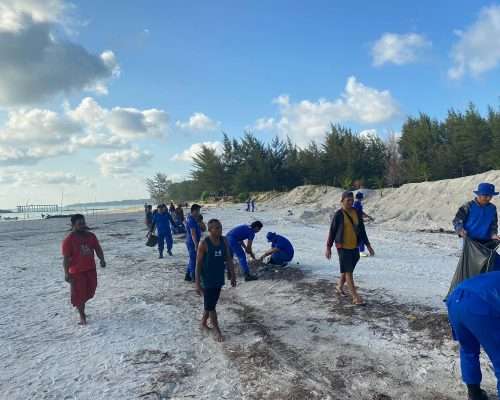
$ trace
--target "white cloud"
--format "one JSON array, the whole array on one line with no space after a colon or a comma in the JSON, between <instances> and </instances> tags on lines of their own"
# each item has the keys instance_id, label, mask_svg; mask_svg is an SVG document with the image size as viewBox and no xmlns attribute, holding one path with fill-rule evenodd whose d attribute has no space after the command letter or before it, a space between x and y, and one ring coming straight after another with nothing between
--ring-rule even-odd
<instances>
[{"instance_id":1,"label":"white cloud","mask_svg":"<svg viewBox=\"0 0 500 400\"><path fill-rule=\"evenodd\" d=\"M359 132L359 136L363 138L376 137L378 136L378 133L376 129L367 129Z\"/></svg>"},{"instance_id":2,"label":"white cloud","mask_svg":"<svg viewBox=\"0 0 500 400\"><path fill-rule=\"evenodd\" d=\"M387 63L392 63L398 65L402 65L412 63L418 61L419 58L424 50L430 47L433 44L423 36L415 33L401 34L389 33L385 33L375 42L372 48L373 65L377 66L381 66Z\"/></svg>"},{"instance_id":3,"label":"white cloud","mask_svg":"<svg viewBox=\"0 0 500 400\"><path fill-rule=\"evenodd\" d=\"M222 153L223 147L223 143L215 141L217 142L210 142L196 143L192 145L186 150L179 154L175 154L172 158L172 160L177 161L181 161L192 162L194 157L202 151L202 147L204 146L208 148L216 150L218 153Z\"/></svg>"},{"instance_id":4,"label":"white cloud","mask_svg":"<svg viewBox=\"0 0 500 400\"><path fill-rule=\"evenodd\" d=\"M197 112L190 116L189 120L184 122L180 121L176 121L176 126L181 129L190 131L195 132L205 132L214 131L220 128L220 122L215 121L210 118L203 113Z\"/></svg>"},{"instance_id":5,"label":"white cloud","mask_svg":"<svg viewBox=\"0 0 500 400\"><path fill-rule=\"evenodd\" d=\"M483 73L496 67L500 62L500 5L494 5L482 9L477 20L463 32L456 32L459 36L459 40L453 47L451 55L454 65L448 71L449 78L454 79L461 79L465 74L469 73L474 77L478 77Z\"/></svg>"},{"instance_id":6,"label":"white cloud","mask_svg":"<svg viewBox=\"0 0 500 400\"><path fill-rule=\"evenodd\" d=\"M79 185L92 186L92 182L87 178L78 176L72 173L52 171L33 171L24 169L22 170L14 168L6 168L0 174L0 185L11 185L15 187L37 187L45 185Z\"/></svg>"},{"instance_id":7,"label":"white cloud","mask_svg":"<svg viewBox=\"0 0 500 400\"><path fill-rule=\"evenodd\" d=\"M100 55L91 53L78 44L59 39L55 33L62 22L64 12L67 7L64 2L53 0L46 1L22 0L0 0L0 106L6 107L20 105L32 104L61 93L91 89L105 92L105 81L118 74L119 69L113 52L107 50Z\"/></svg>"},{"instance_id":8,"label":"white cloud","mask_svg":"<svg viewBox=\"0 0 500 400\"><path fill-rule=\"evenodd\" d=\"M323 138L331 123L353 122L361 124L377 124L391 119L399 114L399 107L388 90L381 91L368 87L357 81L355 77L349 77L344 91L338 99L331 101L322 98L317 101L303 100L297 103L292 103L289 97L284 95L278 97L273 101L279 106L279 117L273 121L264 119L267 128L274 127L283 137L289 136L300 146L307 145L310 141Z\"/></svg>"},{"instance_id":9,"label":"white cloud","mask_svg":"<svg viewBox=\"0 0 500 400\"><path fill-rule=\"evenodd\" d=\"M258 131L264 131L273 130L275 127L275 122L274 118L259 118L255 123L253 129L257 130Z\"/></svg>"},{"instance_id":10,"label":"white cloud","mask_svg":"<svg viewBox=\"0 0 500 400\"><path fill-rule=\"evenodd\" d=\"M155 109L144 110L116 107L112 109L103 108L92 98L86 98L77 107L71 109L67 106L64 113L57 113L53 111L42 109L15 109L9 112L7 120L4 126L0 128L0 165L33 164L42 159L65 154L70 154L81 148L114 148L125 147L138 140L149 138L162 138L168 130L168 116L164 111Z\"/></svg>"},{"instance_id":11,"label":"white cloud","mask_svg":"<svg viewBox=\"0 0 500 400\"><path fill-rule=\"evenodd\" d=\"M107 176L123 175L131 173L134 169L142 167L148 164L152 157L154 156L148 151L135 148L136 149L129 149L103 153L98 156L96 160L99 165L102 175Z\"/></svg>"},{"instance_id":12,"label":"white cloud","mask_svg":"<svg viewBox=\"0 0 500 400\"><path fill-rule=\"evenodd\" d=\"M39 23L61 23L63 15L68 8L67 4L60 0L0 0L0 30L7 31L19 31L23 26L25 15L31 16L34 22Z\"/></svg>"}]
</instances>

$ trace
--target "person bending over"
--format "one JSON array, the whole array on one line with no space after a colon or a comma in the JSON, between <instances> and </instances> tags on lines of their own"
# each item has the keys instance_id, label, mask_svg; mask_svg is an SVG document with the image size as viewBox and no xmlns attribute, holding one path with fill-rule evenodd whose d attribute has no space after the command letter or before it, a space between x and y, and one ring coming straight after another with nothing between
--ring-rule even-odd
<instances>
[{"instance_id":1,"label":"person bending over","mask_svg":"<svg viewBox=\"0 0 500 400\"><path fill-rule=\"evenodd\" d=\"M263 225L260 221L256 221L249 225L240 225L232 229L227 235L227 239L229 243L232 254L237 256L241 268L245 277L245 281L252 281L258 279L257 276L250 274L250 272L247 260L246 254L250 255L255 260L256 258L252 249L252 244L256 234L262 229Z\"/></svg>"},{"instance_id":2,"label":"person bending over","mask_svg":"<svg viewBox=\"0 0 500 400\"><path fill-rule=\"evenodd\" d=\"M294 254L294 250L293 246L289 240L285 237L277 234L273 232L268 232L266 236L267 240L271 243L271 248L258 259L262 262L266 257L271 256L268 262L270 264L280 266L286 266L293 258Z\"/></svg>"}]
</instances>

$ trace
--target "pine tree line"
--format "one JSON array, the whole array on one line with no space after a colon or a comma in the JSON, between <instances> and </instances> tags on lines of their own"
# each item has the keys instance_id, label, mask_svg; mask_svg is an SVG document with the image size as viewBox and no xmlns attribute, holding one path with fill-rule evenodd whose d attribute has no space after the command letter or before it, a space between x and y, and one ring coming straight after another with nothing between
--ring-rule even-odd
<instances>
[{"instance_id":1,"label":"pine tree line","mask_svg":"<svg viewBox=\"0 0 500 400\"><path fill-rule=\"evenodd\" d=\"M277 137L268 144L260 140L250 133L246 133L241 139L231 139L224 134L222 154L205 146L193 159L192 179L179 183L171 183L164 174L158 174L147 181L153 199L193 200L207 195L216 196L232 195L244 198L250 192L275 190L282 191L306 184L330 185L346 188L398 186L405 183L460 177L500 168L500 112L490 108L484 117L471 104L465 112L450 110L444 120L440 121L422 113L417 117L409 117L403 125L400 138L392 135L385 141L375 135L360 135L347 128L332 124L321 145L313 142L305 148L299 148L290 139L284 140Z\"/></svg>"}]
</instances>

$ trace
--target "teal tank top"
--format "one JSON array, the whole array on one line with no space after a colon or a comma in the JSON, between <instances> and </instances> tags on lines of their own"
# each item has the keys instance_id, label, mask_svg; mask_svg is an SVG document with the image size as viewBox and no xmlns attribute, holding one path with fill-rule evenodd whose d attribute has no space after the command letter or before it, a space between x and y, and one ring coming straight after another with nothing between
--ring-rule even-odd
<instances>
[{"instance_id":1,"label":"teal tank top","mask_svg":"<svg viewBox=\"0 0 500 400\"><path fill-rule=\"evenodd\" d=\"M218 246L215 246L208 236L205 240L208 249L205 254L203 268L201 272L201 280L204 288L219 288L225 285L225 272L226 250L224 238L222 236Z\"/></svg>"}]
</instances>

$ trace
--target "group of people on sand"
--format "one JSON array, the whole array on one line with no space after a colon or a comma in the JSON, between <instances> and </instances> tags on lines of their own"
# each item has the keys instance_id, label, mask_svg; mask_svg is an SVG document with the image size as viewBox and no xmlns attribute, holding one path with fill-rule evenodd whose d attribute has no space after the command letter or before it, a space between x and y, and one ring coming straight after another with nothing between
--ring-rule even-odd
<instances>
[{"instance_id":1,"label":"group of people on sand","mask_svg":"<svg viewBox=\"0 0 500 400\"><path fill-rule=\"evenodd\" d=\"M236 286L236 273L233 259L236 255L246 282L258 279L251 273L247 260L247 255L257 260L252 248L253 239L263 228L262 222L255 221L248 225L240 225L233 228L224 237L222 223L217 219L210 219L206 225L207 235L204 239L200 205L193 204L185 221L186 242L189 258L185 279L195 283L196 292L204 297L204 310L201 322L202 329L212 329L218 341L222 341L223 337L219 327L216 306L227 275L232 287ZM467 387L469 400L488 400L487 394L481 389L480 349L481 345L492 362L498 383L500 380L500 265L498 271L493 270L463 281L448 295L447 304L449 317L454 339L459 342L462 377ZM372 218L363 211L362 204L363 196L358 193L355 199L354 192L346 191L341 195L341 205L332 218L327 240L325 253L326 259L331 259L333 245L337 251L340 268L340 276L336 286L338 296L346 296L346 286L355 305L365 304L358 292L353 277L353 272L365 247L372 257L375 253L367 235L364 220ZM102 267L106 266L103 252L95 235L88 230L83 215L78 214L71 217L72 231L63 242L62 247L65 280L71 284L71 302L78 310L81 324L86 324L85 303L93 297L97 286L96 266L94 254L99 258ZM475 192L475 198L459 208L453 223L456 232L459 236L480 242L499 241L497 209L491 201L498 193L492 183L481 183ZM159 239L158 250L162 259L165 241L167 245L167 254L172 255L172 234L169 227L179 225L168 212L165 205L160 205L156 213L145 221L151 221L150 232L156 227ZM270 232L265 236L272 246L258 260L268 258L271 264L283 266L290 262L294 256L294 247L286 237ZM498 389L500 395L500 382Z\"/></svg>"}]
</instances>

